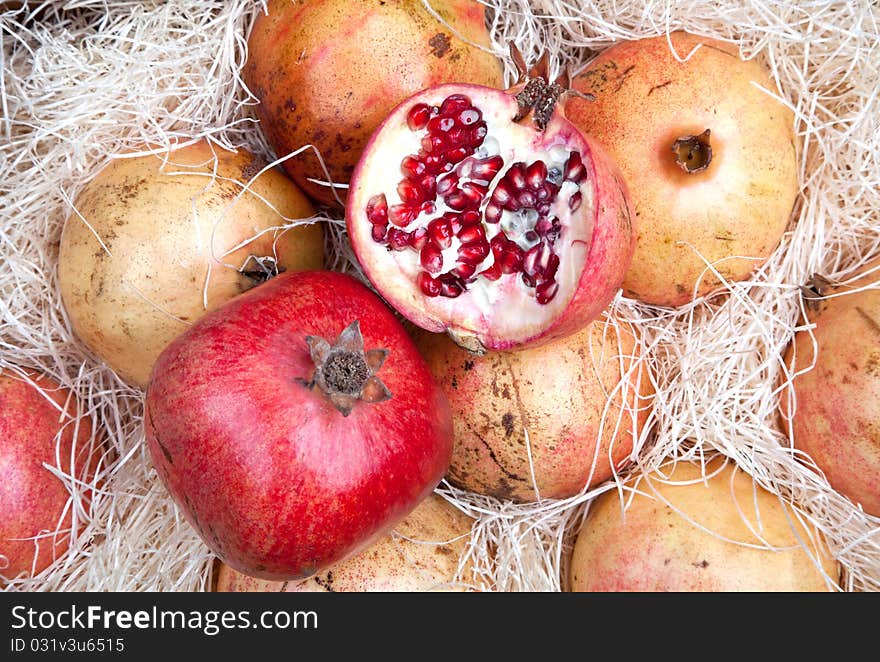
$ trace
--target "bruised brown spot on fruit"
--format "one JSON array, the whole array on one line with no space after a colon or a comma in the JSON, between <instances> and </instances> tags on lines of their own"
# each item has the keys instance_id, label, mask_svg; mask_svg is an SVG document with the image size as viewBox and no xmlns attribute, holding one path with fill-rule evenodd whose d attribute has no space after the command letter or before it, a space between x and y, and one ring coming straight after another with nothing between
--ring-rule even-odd
<instances>
[{"instance_id":1,"label":"bruised brown spot on fruit","mask_svg":"<svg viewBox=\"0 0 880 662\"><path fill-rule=\"evenodd\" d=\"M474 367L474 361L470 360L465 360L463 364L463 369L466 371L471 371Z\"/></svg>"},{"instance_id":2,"label":"bruised brown spot on fruit","mask_svg":"<svg viewBox=\"0 0 880 662\"><path fill-rule=\"evenodd\" d=\"M621 72L617 78L617 84L613 92L619 92L630 76L635 68L635 65L630 65L625 69Z\"/></svg>"},{"instance_id":3,"label":"bruised brown spot on fruit","mask_svg":"<svg viewBox=\"0 0 880 662\"><path fill-rule=\"evenodd\" d=\"M171 465L175 464L174 463L170 452L164 444L156 437L156 441L164 455L166 461Z\"/></svg>"},{"instance_id":4,"label":"bruised brown spot on fruit","mask_svg":"<svg viewBox=\"0 0 880 662\"><path fill-rule=\"evenodd\" d=\"M656 85L652 86L649 90L647 94L649 96L655 91L659 89L661 89L671 84L672 80L668 80L663 83Z\"/></svg>"},{"instance_id":5,"label":"bruised brown spot on fruit","mask_svg":"<svg viewBox=\"0 0 880 662\"><path fill-rule=\"evenodd\" d=\"M870 375L874 377L880 377L880 352L875 351L870 354L866 362L865 371Z\"/></svg>"},{"instance_id":6,"label":"bruised brown spot on fruit","mask_svg":"<svg viewBox=\"0 0 880 662\"><path fill-rule=\"evenodd\" d=\"M869 327L875 334L880 335L880 324L871 315L864 311L864 309L856 305L855 309L856 311Z\"/></svg>"},{"instance_id":7,"label":"bruised brown spot on fruit","mask_svg":"<svg viewBox=\"0 0 880 662\"><path fill-rule=\"evenodd\" d=\"M501 422L505 432L505 436L508 438L513 434L514 430L514 417L512 413L508 412L502 416Z\"/></svg>"},{"instance_id":8,"label":"bruised brown spot on fruit","mask_svg":"<svg viewBox=\"0 0 880 662\"><path fill-rule=\"evenodd\" d=\"M332 571L328 571L326 575L322 578L317 576L313 580L326 591L329 592L337 592L333 585L334 578Z\"/></svg>"},{"instance_id":9,"label":"bruised brown spot on fruit","mask_svg":"<svg viewBox=\"0 0 880 662\"><path fill-rule=\"evenodd\" d=\"M701 135L688 135L677 138L673 143L672 150L675 157L675 163L685 172L690 174L700 172L707 169L712 159L712 150L710 142L710 130L706 129Z\"/></svg>"},{"instance_id":10,"label":"bruised brown spot on fruit","mask_svg":"<svg viewBox=\"0 0 880 662\"><path fill-rule=\"evenodd\" d=\"M284 108L291 113L296 111L297 106L292 98L287 98L284 102Z\"/></svg>"},{"instance_id":11,"label":"bruised brown spot on fruit","mask_svg":"<svg viewBox=\"0 0 880 662\"><path fill-rule=\"evenodd\" d=\"M248 164L244 165L241 169L242 178L245 183L249 182L253 177L259 173L263 166L257 159L252 159Z\"/></svg>"},{"instance_id":12,"label":"bruised brown spot on fruit","mask_svg":"<svg viewBox=\"0 0 880 662\"><path fill-rule=\"evenodd\" d=\"M431 54L438 58L442 58L449 51L451 43L449 36L443 33L438 33L431 37L428 43L431 48Z\"/></svg>"},{"instance_id":13,"label":"bruised brown spot on fruit","mask_svg":"<svg viewBox=\"0 0 880 662\"><path fill-rule=\"evenodd\" d=\"M704 559L700 562L691 564L695 567L704 569L709 567L709 565L708 561Z\"/></svg>"},{"instance_id":14,"label":"bruised brown spot on fruit","mask_svg":"<svg viewBox=\"0 0 880 662\"><path fill-rule=\"evenodd\" d=\"M479 442L486 448L490 458L508 479L522 482L524 479L506 468L503 463L499 460L492 447L481 435L474 433ZM503 479L501 479L504 484L509 486L509 484Z\"/></svg>"}]
</instances>

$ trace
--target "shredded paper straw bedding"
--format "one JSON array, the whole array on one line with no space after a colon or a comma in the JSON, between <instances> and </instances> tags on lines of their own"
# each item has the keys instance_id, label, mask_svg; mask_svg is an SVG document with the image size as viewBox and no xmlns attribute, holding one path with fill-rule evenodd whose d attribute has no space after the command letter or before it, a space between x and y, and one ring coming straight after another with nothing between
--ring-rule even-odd
<instances>
[{"instance_id":1,"label":"shredded paper straw bedding","mask_svg":"<svg viewBox=\"0 0 880 662\"><path fill-rule=\"evenodd\" d=\"M633 467L611 481L569 499L515 504L473 494L442 483L437 492L475 519L465 555L475 565L480 589L494 591L564 591L572 540L597 494L616 489L622 506L633 496L625 477L651 471L679 458L702 462L720 452L790 507L791 516L816 525L843 569L842 590L880 590L880 523L834 491L780 429L776 420L780 398L792 397L792 373L781 357L801 322L801 287L815 274L843 282L880 250L880 8L873 2L664 2L528 0L486 0L493 46L512 82L514 68L506 59L508 43L513 39L529 61L548 51L554 68L577 70L595 53L616 42L682 29L727 41L766 65L796 116L801 190L789 229L775 255L746 282L726 283L716 294L675 309L646 306L619 296L612 305L616 324L630 324L640 332L641 353L656 392L649 418L636 441ZM12 581L6 591L197 591L211 587L213 556L181 516L151 466L142 435L143 392L124 383L74 337L60 299L56 274L59 235L79 190L110 160L153 144L157 148L206 137L223 148L245 147L274 163L294 155L274 155L261 136L253 111L255 101L238 75L247 56L246 37L263 3L199 0L167 2L75 0L25 4L0 11L0 166L0 369L4 372L38 369L73 390L96 431L91 442L103 461L92 486L50 467L70 489L74 526L56 534L71 537L70 550L37 577ZM279 228L303 222L327 223L327 267L359 274L340 215L290 220L279 215ZM633 425L630 411L605 426ZM86 489L96 492L86 508L80 497Z\"/></svg>"}]
</instances>

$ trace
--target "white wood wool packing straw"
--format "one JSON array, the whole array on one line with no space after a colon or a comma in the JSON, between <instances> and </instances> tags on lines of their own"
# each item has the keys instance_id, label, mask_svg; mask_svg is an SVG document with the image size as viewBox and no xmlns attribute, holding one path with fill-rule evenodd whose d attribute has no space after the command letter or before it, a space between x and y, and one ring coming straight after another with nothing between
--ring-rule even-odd
<instances>
[{"instance_id":1,"label":"white wood wool packing straw","mask_svg":"<svg viewBox=\"0 0 880 662\"><path fill-rule=\"evenodd\" d=\"M111 159L123 152L207 137L226 148L245 147L271 161L275 160L254 119L254 99L238 76L246 57L246 36L263 3L187 0L173 3L85 0L78 2L32 2L0 12L0 137L2 171L0 215L0 369L32 368L44 371L78 394L84 412L101 432L107 465L98 477L101 486L68 553L40 575L11 583L6 591L189 591L209 588L213 557L178 512L150 464L141 429L143 393L124 384L73 336L61 304L55 272L60 233L78 191ZM796 117L801 191L788 233L772 258L745 283L726 283L720 294L677 309L654 308L620 297L612 305L618 316L640 330L644 358L651 365L656 393L654 409L636 445L637 471L649 471L674 458L699 459L718 451L730 457L759 484L795 504L797 515L819 527L844 570L843 590L880 590L880 521L861 512L804 464L775 423L779 399L789 395L791 380L779 358L798 327L800 288L814 273L842 281L880 251L880 14L872 2L813 2L807 7L783 2L565 2L561 0L486 0L494 49L504 59L511 39L530 61L545 50L553 56L553 68L579 68L596 52L618 41L684 30L729 41L767 66ZM439 493L475 519L467 554L474 560L482 589L498 591L557 591L565 588L571 541L594 495L618 487L613 481L568 500L506 504L441 484ZM339 217L327 218L329 267L359 274ZM509 82L515 74L511 62L505 62ZM293 221L279 217L280 228Z\"/></svg>"}]
</instances>

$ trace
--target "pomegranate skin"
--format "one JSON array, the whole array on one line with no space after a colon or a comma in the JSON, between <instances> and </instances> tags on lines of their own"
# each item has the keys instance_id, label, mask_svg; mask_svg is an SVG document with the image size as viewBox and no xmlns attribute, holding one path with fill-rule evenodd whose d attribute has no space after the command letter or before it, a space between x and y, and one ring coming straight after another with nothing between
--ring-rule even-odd
<instances>
[{"instance_id":1,"label":"pomegranate skin","mask_svg":"<svg viewBox=\"0 0 880 662\"><path fill-rule=\"evenodd\" d=\"M586 486L597 486L628 465L635 438L645 426L654 390L645 365L635 366L640 354L635 330L620 321L619 334L607 319L599 319L580 332L536 348L474 356L462 350L443 334L418 333L416 342L451 402L455 433L454 451L447 480L459 487L488 496L520 502L535 501L536 487L541 498L566 499L579 493Z\"/></svg>"},{"instance_id":2,"label":"pomegranate skin","mask_svg":"<svg viewBox=\"0 0 880 662\"><path fill-rule=\"evenodd\" d=\"M705 480L700 465L682 461L647 474L637 475L628 485L636 492L625 492L623 501L616 489L603 493L592 502L586 519L575 540L570 563L570 592L823 592L835 589L841 571L819 530L798 520L784 500L753 482L752 478L729 461L724 467L720 458L706 463ZM814 562L802 544L816 557Z\"/></svg>"},{"instance_id":3,"label":"pomegranate skin","mask_svg":"<svg viewBox=\"0 0 880 662\"><path fill-rule=\"evenodd\" d=\"M831 287L824 295L844 295L818 301L815 309L808 309L808 322L814 325L815 347L808 331L799 331L786 351L785 362L796 371L808 370L792 381L796 403L794 410L790 410L788 396L781 397L781 425L790 430L795 447L807 453L825 475L832 487L858 504L869 514L880 517L880 290L870 289L845 295L848 290L867 286L880 279L880 273L875 271L843 286ZM880 266L880 260L873 260L862 271Z\"/></svg>"},{"instance_id":4,"label":"pomegranate skin","mask_svg":"<svg viewBox=\"0 0 880 662\"><path fill-rule=\"evenodd\" d=\"M159 474L185 515L220 559L239 572L265 579L288 580L309 576L363 549L410 513L438 485L451 458L452 426L448 402L401 324L375 294L351 276L327 271L283 273L203 317L159 355L146 395L145 422L147 444ZM365 350L387 348L390 353L377 373L393 397L380 403L358 402L345 417L323 393L306 385L315 371L305 336L319 336L331 342L354 320L359 321Z\"/></svg>"},{"instance_id":5,"label":"pomegranate skin","mask_svg":"<svg viewBox=\"0 0 880 662\"><path fill-rule=\"evenodd\" d=\"M490 104L495 115L512 118L519 112L515 96L510 92L477 85L449 84L424 90L400 103L372 136L353 175L346 212L347 229L354 251L365 273L379 293L401 314L420 328L437 333L447 331L461 345L470 349L476 345L479 350L505 350L536 346L567 336L584 328L605 310L619 291L635 250L637 230L627 185L620 171L603 146L592 137L583 133L567 120L562 106L558 106L543 132L532 131L532 148L544 149L543 136L554 136L557 141L579 151L587 172L591 193L593 212L580 230L586 233L586 240L573 242L582 265L565 303L550 320L531 321L544 313L534 300L517 314L528 323L514 334L499 331L491 326L490 315L494 308L505 306L502 300L482 309L477 303L463 315L459 315L468 300L468 292L446 304L441 297L429 299L385 263L389 251L371 239L371 226L366 213L368 199L377 192L365 181L374 176L369 171L376 167L375 153L387 137L406 127L408 110L417 104L438 105L451 95L464 95L474 100L474 105Z\"/></svg>"},{"instance_id":6,"label":"pomegranate skin","mask_svg":"<svg viewBox=\"0 0 880 662\"><path fill-rule=\"evenodd\" d=\"M77 407L69 391L47 376L27 370L28 376L37 388L9 370L0 374L0 504L0 553L7 561L0 560L0 575L10 579L20 575L29 576L40 573L69 548L69 533L43 537L37 541L39 553L32 540L14 540L71 528L70 511L61 518L71 494L62 481L41 465L59 466L66 473L77 476L87 483L92 479L97 465L97 454L90 455L91 422L83 417L76 426ZM49 402L40 390L50 397L58 407Z\"/></svg>"},{"instance_id":7,"label":"pomegranate skin","mask_svg":"<svg viewBox=\"0 0 880 662\"><path fill-rule=\"evenodd\" d=\"M735 45L682 32L669 35L676 52L684 59L700 44L704 44L683 64L671 52L666 35L621 42L603 51L572 79L574 89L595 95L595 102L573 98L566 108L569 120L604 144L620 168L630 188L639 226L638 246L623 284L625 295L653 305L678 306L711 292L720 285L696 250L728 280L740 281L749 277L776 249L790 220L798 189L794 113L757 86L776 94L777 86L757 60L741 60ZM672 146L676 138L704 133L709 128L712 159L705 170L687 173L676 164Z\"/></svg>"},{"instance_id":8,"label":"pomegranate skin","mask_svg":"<svg viewBox=\"0 0 880 662\"><path fill-rule=\"evenodd\" d=\"M456 32L439 22L425 8L421 0L390 0L381 3L364 0L311 0L301 3L273 0L268 3L268 14L259 14L248 40L249 56L241 76L260 102L255 110L265 136L279 158L310 143L319 149L333 181L347 184L368 138L396 103L419 90L445 82L458 81L500 86L504 83L500 59L477 46L491 47L485 23L485 6L473 0L433 0L430 5ZM327 176L311 149L282 164L294 181L317 203L338 205L331 188L310 182L309 178L325 180ZM341 200L345 200L346 188L336 189Z\"/></svg>"}]
</instances>

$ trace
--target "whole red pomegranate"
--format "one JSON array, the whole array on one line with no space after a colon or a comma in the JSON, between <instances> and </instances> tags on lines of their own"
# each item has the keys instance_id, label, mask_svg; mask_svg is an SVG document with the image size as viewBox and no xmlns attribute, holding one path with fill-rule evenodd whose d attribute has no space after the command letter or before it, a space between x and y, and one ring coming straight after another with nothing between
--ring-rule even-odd
<instances>
[{"instance_id":1,"label":"whole red pomegranate","mask_svg":"<svg viewBox=\"0 0 880 662\"><path fill-rule=\"evenodd\" d=\"M145 425L147 443L159 474L185 515L220 559L242 573L267 579L293 579L308 576L363 549L407 515L435 488L449 465L453 429L448 402L398 319L372 291L351 276L327 271L287 272L236 298L202 318L163 351L153 369L146 396Z\"/></svg>"},{"instance_id":2,"label":"whole red pomegranate","mask_svg":"<svg viewBox=\"0 0 880 662\"><path fill-rule=\"evenodd\" d=\"M304 2L269 0L266 13L258 15L248 39L248 58L241 76L259 101L256 112L267 140L279 157L310 144L319 150L333 182L347 184L369 136L398 102L421 89L446 82L465 82L499 86L503 80L500 60L488 50L490 42L485 20L485 6L474 0L432 0L430 6L444 22L438 21L420 0L311 0ZM325 204L337 204L333 189L326 182L327 175L312 150L308 150L284 162L285 170L312 199ZM344 201L346 188L336 188L336 194Z\"/></svg>"},{"instance_id":3,"label":"whole red pomegranate","mask_svg":"<svg viewBox=\"0 0 880 662\"><path fill-rule=\"evenodd\" d=\"M378 291L404 316L427 331L447 331L459 344L473 352L541 343L579 331L602 312L618 291L634 250L636 231L625 185L616 167L601 147L566 120L558 102L567 92L566 76L549 83L545 58L526 75L524 63L513 48L522 75L520 83L506 91L476 85L452 84L425 89L399 105L372 136L352 179L346 213L349 235L360 264Z\"/></svg>"},{"instance_id":4,"label":"whole red pomegranate","mask_svg":"<svg viewBox=\"0 0 880 662\"><path fill-rule=\"evenodd\" d=\"M66 485L43 464L55 467L88 485L94 477L99 457L90 444L92 426L88 418L79 416L77 404L70 391L47 376L31 371L14 372L8 369L0 373L0 519L0 575L9 579L22 575L37 575L68 550L72 523L71 506L72 495Z\"/></svg>"},{"instance_id":5,"label":"whole red pomegranate","mask_svg":"<svg viewBox=\"0 0 880 662\"><path fill-rule=\"evenodd\" d=\"M604 144L620 168L628 184L639 223L638 245L623 285L626 294L649 304L679 306L718 287L720 280L706 268L709 261L726 280L744 281L774 252L787 226L798 191L796 148L793 111L767 93L777 91L776 85L758 61L741 59L734 45L679 31L666 35L621 42L603 51L572 79L575 89L595 96L591 104L574 98L567 111L572 122Z\"/></svg>"}]
</instances>

